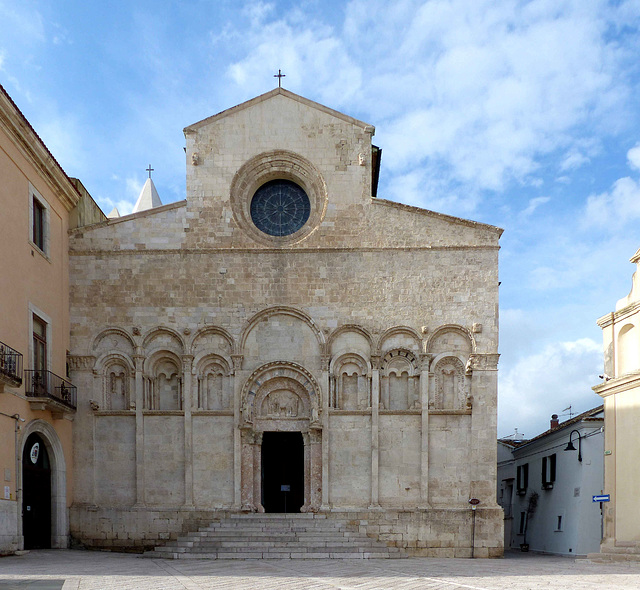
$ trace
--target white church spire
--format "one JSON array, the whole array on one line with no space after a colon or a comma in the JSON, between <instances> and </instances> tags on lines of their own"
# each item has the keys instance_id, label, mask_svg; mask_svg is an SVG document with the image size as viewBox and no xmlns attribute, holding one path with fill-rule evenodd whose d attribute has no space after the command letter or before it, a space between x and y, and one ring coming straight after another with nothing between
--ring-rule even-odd
<instances>
[{"instance_id":1,"label":"white church spire","mask_svg":"<svg viewBox=\"0 0 640 590\"><path fill-rule=\"evenodd\" d=\"M153 169L150 164L148 170L149 176L142 189L135 205L132 212L135 213L161 206L162 203L151 177L151 173Z\"/></svg>"}]
</instances>

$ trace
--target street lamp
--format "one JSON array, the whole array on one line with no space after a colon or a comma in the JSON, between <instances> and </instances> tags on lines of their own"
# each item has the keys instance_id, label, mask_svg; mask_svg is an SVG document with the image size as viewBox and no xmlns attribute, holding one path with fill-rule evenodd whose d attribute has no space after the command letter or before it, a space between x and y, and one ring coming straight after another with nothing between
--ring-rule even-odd
<instances>
[{"instance_id":1,"label":"street lamp","mask_svg":"<svg viewBox=\"0 0 640 590\"><path fill-rule=\"evenodd\" d=\"M571 439L574 432L578 435L579 448L578 449L578 461L582 463L581 446L581 440L582 438L579 432L579 431L575 429L571 431L569 441L564 451L574 451L576 450L574 445L573 444Z\"/></svg>"}]
</instances>

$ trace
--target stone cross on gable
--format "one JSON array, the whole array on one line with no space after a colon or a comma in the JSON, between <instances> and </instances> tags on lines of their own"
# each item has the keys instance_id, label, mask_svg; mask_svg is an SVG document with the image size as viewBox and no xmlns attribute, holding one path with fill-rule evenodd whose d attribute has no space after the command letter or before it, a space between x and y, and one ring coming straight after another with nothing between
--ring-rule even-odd
<instances>
[{"instance_id":1,"label":"stone cross on gable","mask_svg":"<svg viewBox=\"0 0 640 590\"><path fill-rule=\"evenodd\" d=\"M287 76L281 73L281 69L279 69L277 74L272 77L278 77L278 84L280 88L281 86L281 80L284 76L285 77Z\"/></svg>"}]
</instances>

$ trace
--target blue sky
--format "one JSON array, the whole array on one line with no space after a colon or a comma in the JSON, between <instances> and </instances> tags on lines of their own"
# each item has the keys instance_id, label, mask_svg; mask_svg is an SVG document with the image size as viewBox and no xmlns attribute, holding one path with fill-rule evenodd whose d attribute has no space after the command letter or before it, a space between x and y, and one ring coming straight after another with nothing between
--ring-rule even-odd
<instances>
[{"instance_id":1,"label":"blue sky","mask_svg":"<svg viewBox=\"0 0 640 590\"><path fill-rule=\"evenodd\" d=\"M376 126L374 142L384 150L378 196L503 227L501 258L501 346L498 435L508 435L515 428L531 437L548 427L549 416L570 406L579 412L600 404L592 390L602 369L601 333L595 322L629 292L634 267L628 261L640 245L640 100L640 0L466 0L220 1L144 2L0 1L0 80L69 175L79 177L106 213L116 205L123 214L131 210L152 163L156 186L164 204L185 198L184 127L273 88L279 67L285 72L284 87Z\"/></svg>"}]
</instances>

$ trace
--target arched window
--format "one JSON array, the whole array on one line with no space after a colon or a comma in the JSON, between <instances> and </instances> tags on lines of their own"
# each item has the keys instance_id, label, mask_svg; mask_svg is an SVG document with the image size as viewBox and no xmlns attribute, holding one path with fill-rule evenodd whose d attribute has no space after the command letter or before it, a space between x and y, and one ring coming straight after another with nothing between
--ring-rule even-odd
<instances>
[{"instance_id":1,"label":"arched window","mask_svg":"<svg viewBox=\"0 0 640 590\"><path fill-rule=\"evenodd\" d=\"M419 382L419 372L417 368L417 360L413 352L403 349L396 349L386 353L383 358L382 367L381 409L395 410L420 409Z\"/></svg>"}]
</instances>

